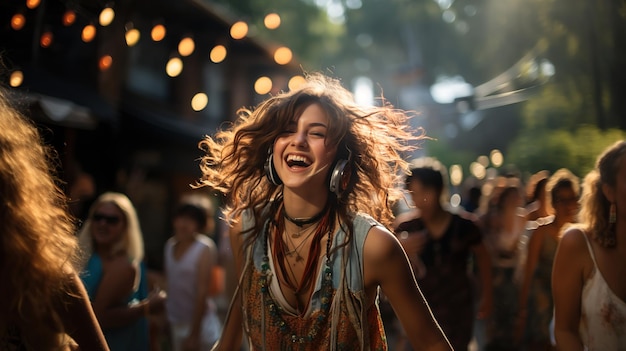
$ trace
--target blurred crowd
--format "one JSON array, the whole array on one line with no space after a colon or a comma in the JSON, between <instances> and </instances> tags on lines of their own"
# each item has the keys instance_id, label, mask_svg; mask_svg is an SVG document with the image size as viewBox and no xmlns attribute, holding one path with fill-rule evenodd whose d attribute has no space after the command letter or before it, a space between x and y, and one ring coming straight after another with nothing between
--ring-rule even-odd
<instances>
[{"instance_id":1,"label":"blurred crowd","mask_svg":"<svg viewBox=\"0 0 626 351\"><path fill-rule=\"evenodd\" d=\"M415 160L406 181L406 204L398 204L393 231L404 248L418 282L435 318L456 350L553 350L557 341L567 344L570 332L583 315L592 320L582 283L570 277L580 270L581 276L590 277L600 263L608 285L614 287L618 297L624 297L623 283L618 283L621 271L611 271L611 262L623 262L606 250L616 245L615 231L623 231L625 148L623 141L607 149L581 186L579 178L565 168L553 172L543 171L527 176L524 170L504 169L498 174L479 183L475 181L457 189L450 189L445 165L431 158ZM76 262L76 272L63 263L59 267L79 276L110 350L208 350L219 337L230 299L237 285L230 251L227 225L221 222L219 212L208 198L195 194L180 198L171 215L171 237L163 247L164 271L151 271L145 266L142 230L135 209L127 194L108 192L99 196L91 206L77 234L77 244L83 254ZM392 307L382 293L380 305L390 350L410 350L403 331L395 319ZM463 201L457 206L450 205L451 192L461 192ZM7 278L10 262L2 260L2 277ZM8 314L13 306L11 300L1 307ZM2 318L0 332L13 321ZM3 203L14 205L3 190ZM569 311L577 303L580 307L576 316ZM63 313L54 311L52 320L57 320ZM560 248L562 238L568 238L567 246ZM568 295L579 296L574 300L560 297ZM0 333L0 349L5 339ZM565 273L553 277L557 270ZM601 304L602 296L594 300Z\"/></svg>"}]
</instances>

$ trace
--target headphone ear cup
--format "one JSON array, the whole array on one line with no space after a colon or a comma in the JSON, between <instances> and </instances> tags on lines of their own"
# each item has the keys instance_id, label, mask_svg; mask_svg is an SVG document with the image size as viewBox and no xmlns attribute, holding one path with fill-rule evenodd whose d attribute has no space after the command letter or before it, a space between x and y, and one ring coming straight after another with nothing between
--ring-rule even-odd
<instances>
[{"instance_id":1,"label":"headphone ear cup","mask_svg":"<svg viewBox=\"0 0 626 351\"><path fill-rule=\"evenodd\" d=\"M349 181L350 173L350 167L348 161L349 160L341 159L337 161L337 162L331 174L329 185L329 190L339 196L346 190Z\"/></svg>"},{"instance_id":2,"label":"headphone ear cup","mask_svg":"<svg viewBox=\"0 0 626 351\"><path fill-rule=\"evenodd\" d=\"M269 181L274 185L278 185L282 184L282 181L278 175L274 167L273 160L273 154L271 151L268 155L266 162L264 167L266 175Z\"/></svg>"}]
</instances>

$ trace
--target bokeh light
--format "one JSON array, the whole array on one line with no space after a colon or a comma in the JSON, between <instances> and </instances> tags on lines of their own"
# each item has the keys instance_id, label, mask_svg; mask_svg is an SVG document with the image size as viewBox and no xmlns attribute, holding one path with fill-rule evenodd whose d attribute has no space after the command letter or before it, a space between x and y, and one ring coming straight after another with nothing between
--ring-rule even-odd
<instances>
[{"instance_id":1,"label":"bokeh light","mask_svg":"<svg viewBox=\"0 0 626 351\"><path fill-rule=\"evenodd\" d=\"M285 65L291 62L293 56L292 52L289 48L285 47L280 47L275 51L274 55L274 59L276 63L281 65Z\"/></svg>"},{"instance_id":2,"label":"bokeh light","mask_svg":"<svg viewBox=\"0 0 626 351\"><path fill-rule=\"evenodd\" d=\"M40 41L40 45L45 48L47 48L51 46L53 41L53 36L52 32L49 31L45 31L41 36Z\"/></svg>"},{"instance_id":3,"label":"bokeh light","mask_svg":"<svg viewBox=\"0 0 626 351\"><path fill-rule=\"evenodd\" d=\"M303 76L299 75L298 75L291 77L288 83L288 86L290 90L295 90L297 89L306 82L306 80Z\"/></svg>"},{"instance_id":4,"label":"bokeh light","mask_svg":"<svg viewBox=\"0 0 626 351\"><path fill-rule=\"evenodd\" d=\"M450 166L450 170L449 170L451 185L456 186L460 185L463 179L463 171L461 166L457 164Z\"/></svg>"},{"instance_id":5,"label":"bokeh light","mask_svg":"<svg viewBox=\"0 0 626 351\"><path fill-rule=\"evenodd\" d=\"M208 96L204 93L198 93L193 96L191 103L191 106L194 111L200 111L204 109L208 104Z\"/></svg>"},{"instance_id":6,"label":"bokeh light","mask_svg":"<svg viewBox=\"0 0 626 351\"><path fill-rule=\"evenodd\" d=\"M27 0L26 2L26 6L30 9L34 9L39 6L41 1L39 0Z\"/></svg>"},{"instance_id":7,"label":"bokeh light","mask_svg":"<svg viewBox=\"0 0 626 351\"><path fill-rule=\"evenodd\" d=\"M221 45L216 45L211 51L209 56L211 61L215 63L219 63L223 61L226 57L227 55L227 50L225 46Z\"/></svg>"},{"instance_id":8,"label":"bokeh light","mask_svg":"<svg viewBox=\"0 0 626 351\"><path fill-rule=\"evenodd\" d=\"M272 80L268 77L264 76L257 79L254 85L255 92L260 95L264 95L270 92L272 88Z\"/></svg>"},{"instance_id":9,"label":"bokeh light","mask_svg":"<svg viewBox=\"0 0 626 351\"><path fill-rule=\"evenodd\" d=\"M183 69L183 63L181 59L177 57L174 57L169 60L166 66L166 72L170 77L174 77L179 76Z\"/></svg>"},{"instance_id":10,"label":"bokeh light","mask_svg":"<svg viewBox=\"0 0 626 351\"><path fill-rule=\"evenodd\" d=\"M473 176L480 180L485 178L486 172L486 168L481 163L477 162L472 162L470 166L470 171Z\"/></svg>"},{"instance_id":11,"label":"bokeh light","mask_svg":"<svg viewBox=\"0 0 626 351\"><path fill-rule=\"evenodd\" d=\"M99 16L99 22L101 26L106 26L110 25L113 21L115 17L115 11L110 7L105 7L101 12Z\"/></svg>"},{"instance_id":12,"label":"bokeh light","mask_svg":"<svg viewBox=\"0 0 626 351\"><path fill-rule=\"evenodd\" d=\"M17 14L15 14L11 19L11 28L13 28L15 30L21 30L24 26L26 22L25 16L19 13Z\"/></svg>"},{"instance_id":13,"label":"bokeh light","mask_svg":"<svg viewBox=\"0 0 626 351\"><path fill-rule=\"evenodd\" d=\"M179 54L184 57L191 55L194 52L195 48L195 43L193 39L189 37L185 37L179 42L178 49Z\"/></svg>"},{"instance_id":14,"label":"bokeh light","mask_svg":"<svg viewBox=\"0 0 626 351\"><path fill-rule=\"evenodd\" d=\"M98 62L98 66L101 71L104 71L110 68L112 64L113 60L111 56L109 55L105 55L101 57Z\"/></svg>"},{"instance_id":15,"label":"bokeh light","mask_svg":"<svg viewBox=\"0 0 626 351\"><path fill-rule=\"evenodd\" d=\"M248 25L244 22L242 21L238 21L232 25L230 30L230 34L232 38L238 40L238 39L242 39L247 35L248 31Z\"/></svg>"},{"instance_id":16,"label":"bokeh light","mask_svg":"<svg viewBox=\"0 0 626 351\"><path fill-rule=\"evenodd\" d=\"M96 27L93 25L89 24L84 27L81 34L81 37L84 42L90 42L95 38L96 32Z\"/></svg>"},{"instance_id":17,"label":"bokeh light","mask_svg":"<svg viewBox=\"0 0 626 351\"><path fill-rule=\"evenodd\" d=\"M157 42L162 40L164 39L166 34L166 30L165 26L161 24L157 24L152 28L151 32L151 36L152 40Z\"/></svg>"},{"instance_id":18,"label":"bokeh light","mask_svg":"<svg viewBox=\"0 0 626 351\"><path fill-rule=\"evenodd\" d=\"M271 30L275 29L279 27L281 23L281 19L279 15L275 13L271 13L267 15L266 15L264 19L264 24L266 28Z\"/></svg>"},{"instance_id":19,"label":"bokeh light","mask_svg":"<svg viewBox=\"0 0 626 351\"><path fill-rule=\"evenodd\" d=\"M18 87L22 85L24 77L23 74L23 72L18 70L11 73L9 80L9 83L11 87Z\"/></svg>"},{"instance_id":20,"label":"bokeh light","mask_svg":"<svg viewBox=\"0 0 626 351\"><path fill-rule=\"evenodd\" d=\"M138 29L132 28L125 33L125 38L126 42L129 47L136 45L140 38L140 33Z\"/></svg>"},{"instance_id":21,"label":"bokeh light","mask_svg":"<svg viewBox=\"0 0 626 351\"><path fill-rule=\"evenodd\" d=\"M65 26L69 26L73 24L75 22L76 18L76 13L72 10L67 10L63 15L62 20L62 24Z\"/></svg>"},{"instance_id":22,"label":"bokeh light","mask_svg":"<svg viewBox=\"0 0 626 351\"><path fill-rule=\"evenodd\" d=\"M495 149L491 151L490 155L491 159L491 163L492 163L494 167L498 167L502 166L503 162L504 162L503 155L500 150L496 149Z\"/></svg>"}]
</instances>

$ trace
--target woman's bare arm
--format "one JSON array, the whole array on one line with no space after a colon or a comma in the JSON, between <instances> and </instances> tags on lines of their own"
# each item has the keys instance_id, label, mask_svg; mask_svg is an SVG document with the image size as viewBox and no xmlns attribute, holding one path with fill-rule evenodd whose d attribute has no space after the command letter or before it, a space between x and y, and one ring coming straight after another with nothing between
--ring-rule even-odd
<instances>
[{"instance_id":1,"label":"woman's bare arm","mask_svg":"<svg viewBox=\"0 0 626 351\"><path fill-rule=\"evenodd\" d=\"M390 302L409 339L412 346L415 350L453 350L432 314L417 284L409 261L401 245L393 234L381 227L371 227L365 242L364 259L365 288L368 292L379 285Z\"/></svg>"}]
</instances>

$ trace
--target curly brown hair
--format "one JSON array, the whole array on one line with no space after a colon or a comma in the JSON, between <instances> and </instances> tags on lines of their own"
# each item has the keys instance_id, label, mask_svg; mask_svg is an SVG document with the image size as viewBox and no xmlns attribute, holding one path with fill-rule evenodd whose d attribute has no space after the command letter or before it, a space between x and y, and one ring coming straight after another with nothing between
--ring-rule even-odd
<instances>
[{"instance_id":1,"label":"curly brown hair","mask_svg":"<svg viewBox=\"0 0 626 351\"><path fill-rule=\"evenodd\" d=\"M264 220L261 212L274 199L281 196L282 185L274 185L266 179L264 169L268 153L277 137L295 117L299 117L308 105L317 104L326 112L329 122L326 144L337 148L337 159L349 159L352 172L346 191L336 199L334 206L343 223L347 223L349 213L364 212L368 213L385 225L389 225L393 218L391 207L394 201L402 198L401 184L408 171L407 153L417 148L416 141L425 138L422 128L411 130L408 123L409 114L393 107L381 96L381 106L364 107L356 104L351 93L342 86L339 80L317 73L307 75L306 82L295 90L278 94L259 104L254 110L242 109L238 111L238 119L226 128L219 131L214 137L208 136L198 144L205 152L200 165L203 175L196 186L207 186L226 195L225 216L230 220L238 218L244 209L252 208L258 229Z\"/></svg>"},{"instance_id":2,"label":"curly brown hair","mask_svg":"<svg viewBox=\"0 0 626 351\"><path fill-rule=\"evenodd\" d=\"M601 245L605 247L614 247L616 244L616 235L614 230L614 226L609 223L609 211L611 204L602 191L602 185L606 184L612 187L616 186L619 161L626 156L626 141L622 140L615 143L609 147L598 157L595 169L589 172L585 178L583 184L583 192L580 200L581 208L579 215L579 220L587 229L595 240Z\"/></svg>"},{"instance_id":3,"label":"curly brown hair","mask_svg":"<svg viewBox=\"0 0 626 351\"><path fill-rule=\"evenodd\" d=\"M58 336L63 333L63 327L55 308L61 295L67 291L77 258L77 241L74 235L74 222L67 211L66 198L58 185L55 174L56 154L43 141L37 128L10 105L4 93L0 91L0 195L1 199L0 206L0 282L0 337L11 327L27 325L28 330L36 330L37 337L26 340L31 348L44 349L42 345L55 349L61 346Z\"/></svg>"}]
</instances>

